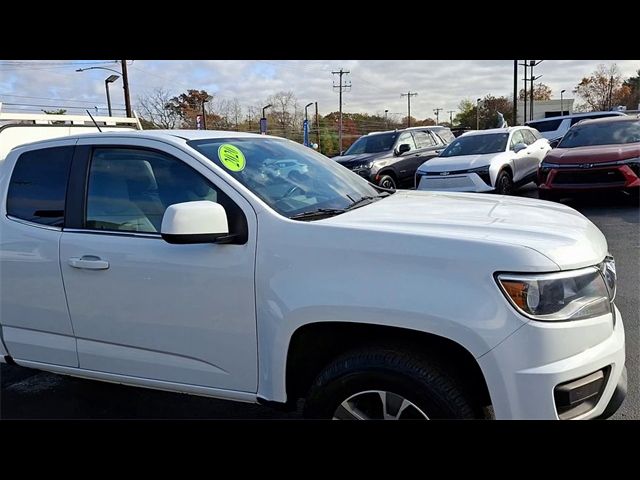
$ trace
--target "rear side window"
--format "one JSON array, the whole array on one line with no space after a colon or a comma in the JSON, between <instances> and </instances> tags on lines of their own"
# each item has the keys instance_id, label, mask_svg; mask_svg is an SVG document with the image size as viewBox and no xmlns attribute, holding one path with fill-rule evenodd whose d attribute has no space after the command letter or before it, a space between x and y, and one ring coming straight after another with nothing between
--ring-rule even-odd
<instances>
[{"instance_id":1,"label":"rear side window","mask_svg":"<svg viewBox=\"0 0 640 480\"><path fill-rule=\"evenodd\" d=\"M59 227L64 226L65 198L74 146L64 146L31 151L22 154L18 159L12 174L9 186L7 200L7 214L17 218L44 225Z\"/></svg>"},{"instance_id":2,"label":"rear side window","mask_svg":"<svg viewBox=\"0 0 640 480\"><path fill-rule=\"evenodd\" d=\"M447 143L453 142L452 141L456 138L453 134L450 129L446 128L442 128L437 130L437 134Z\"/></svg>"},{"instance_id":3,"label":"rear side window","mask_svg":"<svg viewBox=\"0 0 640 480\"><path fill-rule=\"evenodd\" d=\"M533 144L536 140L535 136L534 135L531 131L527 129L522 129L522 134L526 144L529 145Z\"/></svg>"},{"instance_id":4,"label":"rear side window","mask_svg":"<svg viewBox=\"0 0 640 480\"><path fill-rule=\"evenodd\" d=\"M540 132L548 132L557 130L564 119L558 119L556 120L549 120L534 122L530 122L526 125L534 128Z\"/></svg>"},{"instance_id":5,"label":"rear side window","mask_svg":"<svg viewBox=\"0 0 640 480\"><path fill-rule=\"evenodd\" d=\"M418 149L430 147L434 145L433 141L431 137L428 133L421 131L414 131L413 133L416 145Z\"/></svg>"}]
</instances>

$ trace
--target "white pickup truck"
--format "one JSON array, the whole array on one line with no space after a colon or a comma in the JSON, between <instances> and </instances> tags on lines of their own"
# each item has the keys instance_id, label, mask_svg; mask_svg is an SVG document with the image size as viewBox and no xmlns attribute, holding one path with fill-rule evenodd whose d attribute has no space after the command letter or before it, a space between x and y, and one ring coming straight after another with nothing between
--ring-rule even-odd
<instances>
[{"instance_id":1,"label":"white pickup truck","mask_svg":"<svg viewBox=\"0 0 640 480\"><path fill-rule=\"evenodd\" d=\"M602 233L580 213L562 204L506 196L414 191L385 192L319 153L283 138L230 132L172 130L94 133L32 143L14 148L0 165L0 359L8 363L86 378L288 408L304 397L304 414L311 418L368 419L493 418L504 419L583 419L609 416L622 404L626 391L624 332L621 315L615 305L615 266ZM301 166L289 172L276 171L280 161Z\"/></svg>"}]
</instances>

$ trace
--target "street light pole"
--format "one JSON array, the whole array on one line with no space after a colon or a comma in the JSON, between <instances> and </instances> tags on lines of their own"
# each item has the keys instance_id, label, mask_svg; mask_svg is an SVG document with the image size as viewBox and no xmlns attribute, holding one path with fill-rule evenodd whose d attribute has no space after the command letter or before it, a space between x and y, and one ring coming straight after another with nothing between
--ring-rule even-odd
<instances>
[{"instance_id":1,"label":"street light pole","mask_svg":"<svg viewBox=\"0 0 640 480\"><path fill-rule=\"evenodd\" d=\"M127 117L132 117L132 112L130 98L130 93L128 79L128 74L127 69L126 60L121 60L122 72L123 84L124 94L126 113Z\"/></svg>"},{"instance_id":2,"label":"street light pole","mask_svg":"<svg viewBox=\"0 0 640 480\"><path fill-rule=\"evenodd\" d=\"M272 103L268 105L263 107L262 110L263 115L260 121L260 133L262 134L266 134L267 132L267 124L266 113L266 109L272 107Z\"/></svg>"},{"instance_id":3,"label":"street light pole","mask_svg":"<svg viewBox=\"0 0 640 480\"><path fill-rule=\"evenodd\" d=\"M308 115L308 107L309 107L314 104L311 102L306 105L304 110L305 112L305 122L303 134L303 142L305 146L309 146L309 136Z\"/></svg>"},{"instance_id":4,"label":"street light pole","mask_svg":"<svg viewBox=\"0 0 640 480\"><path fill-rule=\"evenodd\" d=\"M563 94L566 90L562 89L560 93L561 93L561 102L560 106L561 108L560 114L561 116L564 115L563 104Z\"/></svg>"},{"instance_id":5,"label":"street light pole","mask_svg":"<svg viewBox=\"0 0 640 480\"><path fill-rule=\"evenodd\" d=\"M476 130L479 130L479 107L481 99L479 97L477 100L477 104L476 108L477 112L477 121Z\"/></svg>"},{"instance_id":6,"label":"street light pole","mask_svg":"<svg viewBox=\"0 0 640 480\"><path fill-rule=\"evenodd\" d=\"M128 80L128 75L126 65L126 60L121 60L122 68L122 72L110 68L104 67L91 67L76 69L76 72L81 72L94 69L100 69L109 71L117 73L122 75L123 80L123 84L125 104L126 113L127 117L133 117L132 112L130 100L130 94Z\"/></svg>"},{"instance_id":7,"label":"street light pole","mask_svg":"<svg viewBox=\"0 0 640 480\"><path fill-rule=\"evenodd\" d=\"M388 124L388 118L387 120L388 109L384 110L384 116L385 124L385 128L389 129Z\"/></svg>"},{"instance_id":8,"label":"street light pole","mask_svg":"<svg viewBox=\"0 0 640 480\"><path fill-rule=\"evenodd\" d=\"M112 114L112 110L111 105L109 88L109 84L114 82L120 77L117 75L112 75L105 79L105 86L107 102L108 110L108 114L111 118Z\"/></svg>"}]
</instances>

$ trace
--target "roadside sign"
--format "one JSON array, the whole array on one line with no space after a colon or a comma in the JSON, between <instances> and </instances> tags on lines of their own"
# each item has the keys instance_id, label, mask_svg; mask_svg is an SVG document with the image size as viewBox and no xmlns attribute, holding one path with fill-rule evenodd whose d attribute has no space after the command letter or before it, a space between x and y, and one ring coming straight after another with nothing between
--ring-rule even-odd
<instances>
[{"instance_id":1,"label":"roadside sign","mask_svg":"<svg viewBox=\"0 0 640 480\"><path fill-rule=\"evenodd\" d=\"M196 128L197 130L201 130L203 129L202 120L202 115L197 115L196 118Z\"/></svg>"},{"instance_id":2,"label":"roadside sign","mask_svg":"<svg viewBox=\"0 0 640 480\"><path fill-rule=\"evenodd\" d=\"M260 133L264 135L266 134L267 130L267 119L265 118L261 118L260 121Z\"/></svg>"}]
</instances>

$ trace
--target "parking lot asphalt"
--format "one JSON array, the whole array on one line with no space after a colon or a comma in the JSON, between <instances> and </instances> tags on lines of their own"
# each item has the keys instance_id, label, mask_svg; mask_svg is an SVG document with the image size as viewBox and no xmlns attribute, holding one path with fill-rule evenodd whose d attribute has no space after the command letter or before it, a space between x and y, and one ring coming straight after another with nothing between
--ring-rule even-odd
<instances>
[{"instance_id":1,"label":"parking lot asphalt","mask_svg":"<svg viewBox=\"0 0 640 480\"><path fill-rule=\"evenodd\" d=\"M202 419L253 419L300 418L300 412L284 413L263 406L232 402L73 378L2 364L0 368L0 418L9 419ZM610 249L616 260L618 283L616 303L623 316L626 336L626 359L629 387L626 401L612 419L640 419L640 246L640 207L623 194L601 195L597 194L582 198L564 199L564 203L580 211L598 226L606 236ZM532 184L517 192L522 196L537 197L536 187Z\"/></svg>"}]
</instances>

